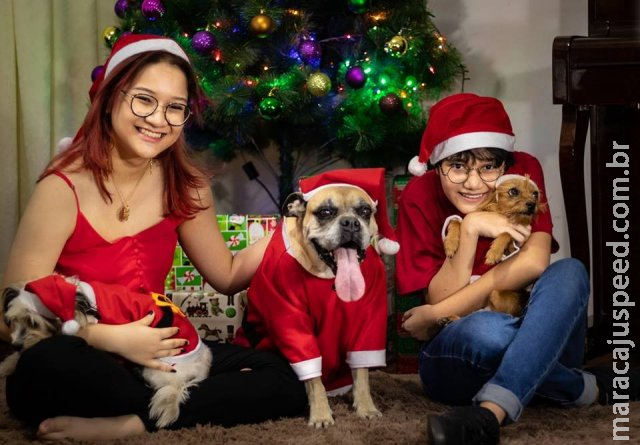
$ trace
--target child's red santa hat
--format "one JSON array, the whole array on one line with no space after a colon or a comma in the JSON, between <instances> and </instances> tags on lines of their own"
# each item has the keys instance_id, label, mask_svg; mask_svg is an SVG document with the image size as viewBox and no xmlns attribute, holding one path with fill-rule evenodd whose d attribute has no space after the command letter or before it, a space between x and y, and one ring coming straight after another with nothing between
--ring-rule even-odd
<instances>
[{"instance_id":1,"label":"child's red santa hat","mask_svg":"<svg viewBox=\"0 0 640 445\"><path fill-rule=\"evenodd\" d=\"M375 215L380 237L375 245L381 253L392 255L398 252L400 247L393 229L388 220L386 200L385 170L381 168L370 168L366 169L340 169L328 171L299 181L299 187L306 202L317 192L330 186L348 186L361 189L374 201L377 209Z\"/></svg>"},{"instance_id":2,"label":"child's red santa hat","mask_svg":"<svg viewBox=\"0 0 640 445\"><path fill-rule=\"evenodd\" d=\"M513 152L515 139L509 118L501 102L493 97L483 97L469 93L461 93L446 97L431 107L428 123L422 137L419 154L410 161L408 168L413 175L420 176L426 172L428 160L432 165L456 153L476 148L497 148Z\"/></svg>"},{"instance_id":3,"label":"child's red santa hat","mask_svg":"<svg viewBox=\"0 0 640 445\"><path fill-rule=\"evenodd\" d=\"M73 335L78 332L80 327L78 323L75 319L76 295L77 289L75 285L67 281L60 275L52 275L30 282L25 286L25 290L36 295L42 304L56 316L62 320L62 332L67 335Z\"/></svg>"},{"instance_id":4,"label":"child's red santa hat","mask_svg":"<svg viewBox=\"0 0 640 445\"><path fill-rule=\"evenodd\" d=\"M161 36L146 34L123 34L116 42L113 46L110 55L94 80L89 92L90 99L93 100L97 92L105 79L112 73L115 68L131 57L139 54L151 51L163 51L171 53L191 63L185 51L173 40L169 38ZM76 135L74 139L68 137L61 139L58 145L58 149L62 150L68 147L78 136L82 130L82 127Z\"/></svg>"}]
</instances>

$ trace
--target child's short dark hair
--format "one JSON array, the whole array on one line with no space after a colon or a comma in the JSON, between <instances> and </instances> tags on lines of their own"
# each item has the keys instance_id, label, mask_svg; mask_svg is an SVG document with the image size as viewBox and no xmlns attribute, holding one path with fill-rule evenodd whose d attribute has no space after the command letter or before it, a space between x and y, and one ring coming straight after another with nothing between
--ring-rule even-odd
<instances>
[{"instance_id":1,"label":"child's short dark hair","mask_svg":"<svg viewBox=\"0 0 640 445\"><path fill-rule=\"evenodd\" d=\"M504 164L505 171L514 164L514 159L513 152L502 149L486 147L487 148L477 148L463 151L452 155L438 162L434 167L438 167L444 161L466 163L470 161L495 161L495 165L500 165Z\"/></svg>"}]
</instances>

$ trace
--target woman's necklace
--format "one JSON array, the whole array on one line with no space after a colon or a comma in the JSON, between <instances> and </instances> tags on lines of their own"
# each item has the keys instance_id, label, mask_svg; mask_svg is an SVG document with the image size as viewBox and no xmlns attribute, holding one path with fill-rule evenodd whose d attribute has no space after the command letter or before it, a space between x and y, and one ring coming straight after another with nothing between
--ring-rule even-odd
<instances>
[{"instance_id":1,"label":"woman's necklace","mask_svg":"<svg viewBox=\"0 0 640 445\"><path fill-rule=\"evenodd\" d=\"M126 199L124 197L117 186L114 176L112 174L112 179L113 185L119 197L122 204L117 213L117 217L120 222L125 222L129 219L130 213L130 209L129 202L133 196L145 174L147 170L151 175L153 163L153 159L151 159L148 164L148 167L144 169L142 173L136 182L134 186Z\"/></svg>"}]
</instances>

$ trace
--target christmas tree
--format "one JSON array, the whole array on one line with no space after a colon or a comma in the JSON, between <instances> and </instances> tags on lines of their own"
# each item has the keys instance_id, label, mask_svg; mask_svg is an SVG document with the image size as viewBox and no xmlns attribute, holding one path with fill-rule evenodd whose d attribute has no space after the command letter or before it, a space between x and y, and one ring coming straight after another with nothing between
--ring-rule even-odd
<instances>
[{"instance_id":1,"label":"christmas tree","mask_svg":"<svg viewBox=\"0 0 640 445\"><path fill-rule=\"evenodd\" d=\"M427 116L427 104L449 89L464 72L458 53L437 30L423 0L326 0L322 1L254 0L117 0L114 8L121 22L102 31L105 43L111 47L122 33L150 33L172 37L187 51L193 62L203 90L210 99L203 128L187 127L187 133L196 146L209 148L217 158L228 160L243 150L259 154L269 144L275 144L279 151L279 200L285 199L298 175L315 173L337 158L347 160L355 167L404 165L416 153ZM313 168L301 171L299 164L311 155L315 159ZM250 177L256 175L250 168L245 170Z\"/></svg>"}]
</instances>

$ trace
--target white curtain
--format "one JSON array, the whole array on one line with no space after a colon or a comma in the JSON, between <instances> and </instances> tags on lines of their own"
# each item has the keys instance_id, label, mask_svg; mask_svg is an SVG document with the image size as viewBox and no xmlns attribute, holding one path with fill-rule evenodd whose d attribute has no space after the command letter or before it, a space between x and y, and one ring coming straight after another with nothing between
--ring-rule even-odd
<instances>
[{"instance_id":1,"label":"white curtain","mask_svg":"<svg viewBox=\"0 0 640 445\"><path fill-rule=\"evenodd\" d=\"M0 105L0 199L2 214L0 218L0 274L4 274L11 244L20 217L41 171L57 149L57 143L63 136L73 136L81 123L88 106L88 92L91 82L90 75L93 68L104 61L109 53L102 40L102 33L106 26L117 26L118 20L114 12L115 0L0 0Z\"/></svg>"}]
</instances>

